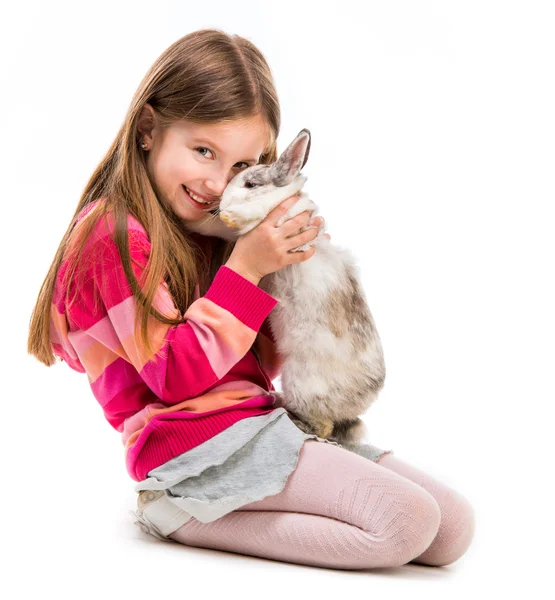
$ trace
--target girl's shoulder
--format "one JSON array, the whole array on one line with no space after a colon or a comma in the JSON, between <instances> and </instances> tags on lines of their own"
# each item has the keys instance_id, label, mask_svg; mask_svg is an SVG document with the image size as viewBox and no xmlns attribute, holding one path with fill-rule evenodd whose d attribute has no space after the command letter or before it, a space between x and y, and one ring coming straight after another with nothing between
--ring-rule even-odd
<instances>
[{"instance_id":1,"label":"girl's shoulder","mask_svg":"<svg viewBox=\"0 0 555 600\"><path fill-rule=\"evenodd\" d=\"M107 244L115 247L114 238L114 218L112 212L109 208L95 225L85 243L85 250L94 253L96 248L103 247ZM151 242L148 232L134 216L128 213L127 218L128 240L131 251L141 253L150 252ZM209 261L218 238L194 232L188 232L188 236L201 250ZM75 222L76 228L88 218L93 216L96 210L105 204L105 198L100 198L88 204L79 212Z\"/></svg>"},{"instance_id":2,"label":"girl's shoulder","mask_svg":"<svg viewBox=\"0 0 555 600\"><path fill-rule=\"evenodd\" d=\"M114 233L114 218L111 210L107 210L103 218L99 219L93 231L96 238L104 238L111 233L112 237ZM128 231L134 239L139 238L150 244L148 233L138 220L128 213L127 220ZM85 221L86 217L94 215L96 210L105 204L105 198L100 198L86 205L79 213L75 221L75 226Z\"/></svg>"}]
</instances>

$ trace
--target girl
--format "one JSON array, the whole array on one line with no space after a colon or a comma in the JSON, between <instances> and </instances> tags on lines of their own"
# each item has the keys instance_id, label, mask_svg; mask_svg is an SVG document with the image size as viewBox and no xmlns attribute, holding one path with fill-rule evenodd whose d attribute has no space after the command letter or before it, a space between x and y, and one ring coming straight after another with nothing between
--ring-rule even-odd
<instances>
[{"instance_id":1,"label":"girl","mask_svg":"<svg viewBox=\"0 0 555 600\"><path fill-rule=\"evenodd\" d=\"M42 287L31 320L28 351L49 367L57 357L86 376L108 422L122 435L127 471L137 483L139 525L151 534L168 541L303 564L343 569L360 569L401 565L410 562L437 566L451 564L467 550L474 533L474 512L465 497L390 452L366 443L348 448L300 431L275 399L272 381L279 375L280 363L267 318L278 301L258 287L262 277L292 263L310 260L315 251L287 252L314 239L324 220L316 216L311 229L298 233L310 220L307 211L276 228L275 224L298 197L284 200L262 223L234 243L189 232L187 223L213 217L226 184L243 168L256 163L271 164L276 160L281 113L270 69L260 51L246 39L217 30L198 30L178 40L157 59L138 88L119 134L87 184Z\"/></svg>"}]
</instances>

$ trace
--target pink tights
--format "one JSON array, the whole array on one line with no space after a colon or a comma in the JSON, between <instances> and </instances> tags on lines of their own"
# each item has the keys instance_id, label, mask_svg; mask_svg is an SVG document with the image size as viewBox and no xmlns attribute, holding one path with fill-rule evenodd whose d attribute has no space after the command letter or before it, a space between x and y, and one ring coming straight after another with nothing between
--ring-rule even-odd
<instances>
[{"instance_id":1,"label":"pink tights","mask_svg":"<svg viewBox=\"0 0 555 600\"><path fill-rule=\"evenodd\" d=\"M308 439L302 446L297 465L280 493L246 505L210 523L204 523L192 518L168 537L188 546L209 548L277 560L314 566L353 570L370 568L398 566L411 562L427 565L442 566L454 562L464 554L473 539L475 523L473 508L465 497L427 474L391 454L382 455L377 463L345 449Z\"/></svg>"}]
</instances>

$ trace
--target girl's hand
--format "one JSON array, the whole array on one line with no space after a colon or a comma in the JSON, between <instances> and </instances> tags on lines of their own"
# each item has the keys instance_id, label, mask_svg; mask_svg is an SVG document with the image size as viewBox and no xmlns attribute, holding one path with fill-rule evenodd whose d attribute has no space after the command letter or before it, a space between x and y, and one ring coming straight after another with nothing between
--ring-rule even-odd
<instances>
[{"instance_id":1,"label":"girl's hand","mask_svg":"<svg viewBox=\"0 0 555 600\"><path fill-rule=\"evenodd\" d=\"M323 228L325 221L323 217L319 215L315 217L308 222L306 226L313 226L318 228L318 232ZM326 233L322 236L328 238L326 239L331 239L331 236ZM300 233L300 228L296 233L296 234ZM298 196L293 196L294 198L298 198Z\"/></svg>"},{"instance_id":2,"label":"girl's hand","mask_svg":"<svg viewBox=\"0 0 555 600\"><path fill-rule=\"evenodd\" d=\"M316 250L314 246L303 252L291 252L289 251L314 240L320 231L315 228L298 233L311 219L309 211L305 211L285 221L278 228L277 223L298 200L300 196L296 195L285 200L270 212L265 219L254 228L238 239L226 264L230 268L238 272L256 284L266 275L282 268L289 264L303 262L310 259L314 254ZM323 217L315 217L314 222L318 225L324 222Z\"/></svg>"}]
</instances>

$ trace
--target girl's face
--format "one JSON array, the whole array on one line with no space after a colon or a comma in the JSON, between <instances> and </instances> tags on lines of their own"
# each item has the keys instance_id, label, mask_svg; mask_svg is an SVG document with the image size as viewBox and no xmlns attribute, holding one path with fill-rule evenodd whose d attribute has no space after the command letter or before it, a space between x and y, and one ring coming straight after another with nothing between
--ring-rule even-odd
<instances>
[{"instance_id":1,"label":"girl's face","mask_svg":"<svg viewBox=\"0 0 555 600\"><path fill-rule=\"evenodd\" d=\"M164 194L177 215L185 221L193 221L206 217L206 211L215 209L218 205L222 194L229 181L241 171L257 163L268 142L266 122L259 116L226 123L200 125L185 121L176 122L162 132L155 126L150 134L141 135L140 143L147 142L147 169L154 180L160 192ZM209 201L207 205L199 204L190 197L184 188Z\"/></svg>"}]
</instances>

